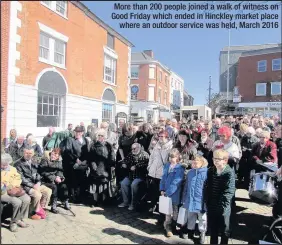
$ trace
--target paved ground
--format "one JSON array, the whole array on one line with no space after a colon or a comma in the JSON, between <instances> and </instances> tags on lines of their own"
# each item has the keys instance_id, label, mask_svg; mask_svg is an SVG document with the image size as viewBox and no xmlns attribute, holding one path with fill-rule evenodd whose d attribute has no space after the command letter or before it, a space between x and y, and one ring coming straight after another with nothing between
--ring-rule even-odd
<instances>
[{"instance_id":1,"label":"paved ground","mask_svg":"<svg viewBox=\"0 0 282 245\"><path fill-rule=\"evenodd\" d=\"M74 218L70 212L60 209L61 214L49 214L46 220L37 221L29 220L31 227L26 229L21 229L16 233L11 232L3 225L1 231L3 244L40 244L45 243L54 244L65 243L84 244L82 243L95 244L111 243L118 244L139 244L172 243L176 244L179 243L192 244L192 241L188 242L177 237L169 238L164 237L162 228L156 225L156 217L150 218L143 213L139 213L125 209L119 209L112 205L109 205L103 208L93 208L82 206L73 206L72 210L78 215ZM262 237L265 231L264 225L268 223L271 215L271 208L252 203L249 199L247 191L241 190L237 190L236 196L237 200L236 202L238 206L236 220L237 225L233 228L232 238L229 243L232 244L257 243ZM206 243L210 242L208 236Z\"/></svg>"}]
</instances>

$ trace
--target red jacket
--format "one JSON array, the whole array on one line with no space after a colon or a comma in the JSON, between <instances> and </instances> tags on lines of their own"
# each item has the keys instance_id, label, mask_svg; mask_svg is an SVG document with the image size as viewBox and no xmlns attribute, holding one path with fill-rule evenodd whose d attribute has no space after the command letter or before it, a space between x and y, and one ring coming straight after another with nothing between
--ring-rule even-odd
<instances>
[{"instance_id":1,"label":"red jacket","mask_svg":"<svg viewBox=\"0 0 282 245\"><path fill-rule=\"evenodd\" d=\"M270 162L277 163L278 160L277 155L277 148L276 144L270 141L267 141L263 149L261 146L260 142L258 142L253 146L252 153L254 159L257 160L261 160L264 162Z\"/></svg>"}]
</instances>

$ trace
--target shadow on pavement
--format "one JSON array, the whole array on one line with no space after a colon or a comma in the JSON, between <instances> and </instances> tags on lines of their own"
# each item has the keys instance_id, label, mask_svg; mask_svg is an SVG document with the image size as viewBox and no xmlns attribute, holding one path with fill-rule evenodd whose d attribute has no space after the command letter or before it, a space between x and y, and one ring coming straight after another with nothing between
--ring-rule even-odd
<instances>
[{"instance_id":1,"label":"shadow on pavement","mask_svg":"<svg viewBox=\"0 0 282 245\"><path fill-rule=\"evenodd\" d=\"M250 244L258 244L258 241L261 240L266 233L268 229L267 225L268 227L271 223L272 218L270 217L252 213L239 213L241 214L236 214L235 220L233 220L231 238L234 239L247 242Z\"/></svg>"},{"instance_id":2,"label":"shadow on pavement","mask_svg":"<svg viewBox=\"0 0 282 245\"><path fill-rule=\"evenodd\" d=\"M149 234L163 234L164 230L163 230L162 226L151 223L145 221L142 219L149 219L148 215L144 213L134 212L136 211L130 211L125 208L110 207L104 206L103 209L105 210L93 210L89 212L92 214L99 215L103 215L109 220L111 220L119 224L124 225L128 225L132 227L132 228L136 228L141 230ZM154 219L154 217L149 217L152 219Z\"/></svg>"},{"instance_id":3,"label":"shadow on pavement","mask_svg":"<svg viewBox=\"0 0 282 245\"><path fill-rule=\"evenodd\" d=\"M169 239L166 240L168 241L159 240L161 239L152 238L136 234L130 231L124 231L114 228L106 228L101 231L109 235L113 235L117 234L121 235L126 238L130 240L134 243L149 244L194 244L192 243L188 243L186 239L186 241L175 236Z\"/></svg>"}]
</instances>

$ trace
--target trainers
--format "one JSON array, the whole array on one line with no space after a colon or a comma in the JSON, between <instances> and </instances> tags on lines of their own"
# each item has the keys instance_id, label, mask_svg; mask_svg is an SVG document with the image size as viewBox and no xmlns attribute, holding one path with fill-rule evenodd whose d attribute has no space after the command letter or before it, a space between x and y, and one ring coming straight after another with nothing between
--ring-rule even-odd
<instances>
[{"instance_id":1,"label":"trainers","mask_svg":"<svg viewBox=\"0 0 282 245\"><path fill-rule=\"evenodd\" d=\"M32 215L30 218L33 220L40 220L41 218L42 217L36 214Z\"/></svg>"},{"instance_id":2,"label":"trainers","mask_svg":"<svg viewBox=\"0 0 282 245\"><path fill-rule=\"evenodd\" d=\"M18 231L18 227L16 223L12 223L10 226L10 231L13 232L17 232Z\"/></svg>"},{"instance_id":3,"label":"trainers","mask_svg":"<svg viewBox=\"0 0 282 245\"><path fill-rule=\"evenodd\" d=\"M134 210L134 206L130 205L128 209L130 211Z\"/></svg>"},{"instance_id":4,"label":"trainers","mask_svg":"<svg viewBox=\"0 0 282 245\"><path fill-rule=\"evenodd\" d=\"M17 222L17 225L22 228L28 228L30 225L21 220Z\"/></svg>"},{"instance_id":5,"label":"trainers","mask_svg":"<svg viewBox=\"0 0 282 245\"><path fill-rule=\"evenodd\" d=\"M118 205L119 208L123 208L128 206L128 204L124 203L120 203L122 204Z\"/></svg>"}]
</instances>

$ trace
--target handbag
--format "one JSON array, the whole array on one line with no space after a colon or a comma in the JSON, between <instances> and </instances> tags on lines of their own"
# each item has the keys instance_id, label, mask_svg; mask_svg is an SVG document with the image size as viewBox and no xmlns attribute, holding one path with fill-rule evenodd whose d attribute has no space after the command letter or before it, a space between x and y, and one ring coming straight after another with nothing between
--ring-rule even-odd
<instances>
[{"instance_id":1,"label":"handbag","mask_svg":"<svg viewBox=\"0 0 282 245\"><path fill-rule=\"evenodd\" d=\"M14 187L12 188L8 190L7 189L7 194L12 197L20 197L24 195L25 193L25 192L22 187Z\"/></svg>"},{"instance_id":2,"label":"handbag","mask_svg":"<svg viewBox=\"0 0 282 245\"><path fill-rule=\"evenodd\" d=\"M159 212L167 215L171 215L173 213L172 202L171 198L164 196L160 196L159 199Z\"/></svg>"},{"instance_id":3,"label":"handbag","mask_svg":"<svg viewBox=\"0 0 282 245\"><path fill-rule=\"evenodd\" d=\"M178 216L177 221L178 224L183 225L187 222L188 216L187 210L185 208L181 207L180 207Z\"/></svg>"}]
</instances>

